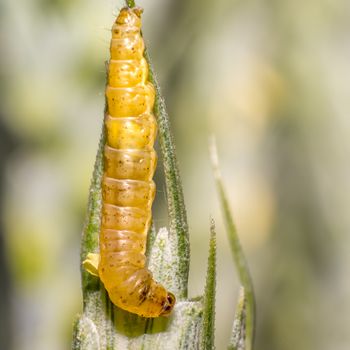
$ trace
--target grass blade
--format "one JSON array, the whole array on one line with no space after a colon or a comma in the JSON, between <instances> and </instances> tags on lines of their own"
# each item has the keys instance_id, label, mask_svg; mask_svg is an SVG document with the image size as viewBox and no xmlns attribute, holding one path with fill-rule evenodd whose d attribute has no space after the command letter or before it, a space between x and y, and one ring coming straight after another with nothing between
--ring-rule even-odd
<instances>
[{"instance_id":1,"label":"grass blade","mask_svg":"<svg viewBox=\"0 0 350 350\"><path fill-rule=\"evenodd\" d=\"M222 208L231 250L232 252L235 264L240 281L244 289L247 302L246 307L246 339L245 350L252 350L254 341L255 315L255 301L252 281L250 275L247 263L240 243L227 197L224 187L220 171L215 140L213 137L210 147L210 151L212 164L217 187Z\"/></svg>"},{"instance_id":2,"label":"grass blade","mask_svg":"<svg viewBox=\"0 0 350 350\"><path fill-rule=\"evenodd\" d=\"M202 338L202 349L206 350L210 350L214 348L215 317L215 302L216 280L216 240L215 225L214 220L212 220L210 230L211 234L209 246L209 251L207 273L205 290L203 303L204 305L203 319Z\"/></svg>"},{"instance_id":3,"label":"grass blade","mask_svg":"<svg viewBox=\"0 0 350 350\"><path fill-rule=\"evenodd\" d=\"M162 96L160 87L155 75L148 52L146 51L145 55L150 67L150 72L149 79L153 84L156 90L156 98L154 112L157 118L159 133L159 140L164 170L166 188L169 219L169 228L170 234L176 238L177 242L175 247L176 251L174 252L177 256L178 276L177 276L179 286L183 286L179 290L179 298L184 300L187 296L187 291L189 267L190 255L189 236L186 212L182 187L176 155L175 145L171 129L170 120L166 108L164 100Z\"/></svg>"}]
</instances>

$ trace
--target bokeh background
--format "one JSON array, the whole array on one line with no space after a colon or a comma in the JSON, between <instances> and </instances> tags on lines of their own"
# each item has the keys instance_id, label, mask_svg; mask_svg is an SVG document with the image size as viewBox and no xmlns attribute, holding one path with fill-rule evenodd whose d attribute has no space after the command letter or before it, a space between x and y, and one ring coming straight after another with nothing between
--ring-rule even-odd
<instances>
[{"instance_id":1,"label":"bokeh background","mask_svg":"<svg viewBox=\"0 0 350 350\"><path fill-rule=\"evenodd\" d=\"M144 33L167 103L175 136L191 232L191 251L190 293L192 297L202 293L205 279L210 215L216 219L218 238L218 276L216 342L218 349L224 349L228 341L238 292L238 282L225 234L208 155L208 137L215 133L224 178L241 239L249 261L257 297L257 350L343 350L350 348L350 281L348 271L350 263L350 181L350 69L350 2L346 0L265 0L139 0L138 4L144 7ZM0 5L0 304L0 348L8 350L59 350L69 348L73 318L81 309L79 262L79 243L95 155L103 118L105 69L104 62L108 57L109 28L122 4L122 0L1 0ZM157 176L158 186L155 219L157 227L166 225L165 194L160 169Z\"/></svg>"}]
</instances>

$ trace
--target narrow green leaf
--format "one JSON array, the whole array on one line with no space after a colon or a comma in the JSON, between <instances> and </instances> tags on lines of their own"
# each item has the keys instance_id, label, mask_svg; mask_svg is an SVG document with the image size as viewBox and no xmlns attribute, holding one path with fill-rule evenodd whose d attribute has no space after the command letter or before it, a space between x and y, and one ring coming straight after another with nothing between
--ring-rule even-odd
<instances>
[{"instance_id":1,"label":"narrow green leaf","mask_svg":"<svg viewBox=\"0 0 350 350\"><path fill-rule=\"evenodd\" d=\"M153 84L156 90L156 98L154 112L157 118L159 133L159 140L164 170L169 218L169 232L176 243L172 253L177 259L176 264L178 271L176 278L179 280L177 284L182 286L177 297L184 300L187 296L187 292L190 255L189 236L186 211L176 155L175 145L171 129L169 118L159 84L156 78L148 52L146 50L145 55L150 67L149 79Z\"/></svg>"},{"instance_id":2,"label":"narrow green leaf","mask_svg":"<svg viewBox=\"0 0 350 350\"><path fill-rule=\"evenodd\" d=\"M238 300L236 307L235 317L234 320L232 330L231 338L228 346L228 350L244 350L246 349L245 345L246 341L246 313L247 301L245 293L244 287L241 287Z\"/></svg>"},{"instance_id":3,"label":"narrow green leaf","mask_svg":"<svg viewBox=\"0 0 350 350\"><path fill-rule=\"evenodd\" d=\"M241 283L244 288L247 301L246 312L246 339L245 350L253 350L255 321L255 301L252 282L246 260L240 243L235 224L234 223L229 204L224 187L220 171L215 141L214 137L213 139L210 148L211 159L221 204L231 249L238 275Z\"/></svg>"},{"instance_id":4,"label":"narrow green leaf","mask_svg":"<svg viewBox=\"0 0 350 350\"><path fill-rule=\"evenodd\" d=\"M83 230L81 246L81 251L80 262L86 259L87 254L90 252L98 252L99 248L99 238L98 240L100 225L100 213L102 204L101 181L103 173L103 153L105 142L105 137L104 126L101 135L93 173L92 181L90 186L87 213ZM83 299L85 300L85 295L90 291L95 291L99 289L99 279L89 274L80 264L82 280Z\"/></svg>"},{"instance_id":5,"label":"narrow green leaf","mask_svg":"<svg viewBox=\"0 0 350 350\"><path fill-rule=\"evenodd\" d=\"M209 248L208 264L205 291L203 301L204 308L203 319L202 334L202 338L201 342L203 350L210 350L214 348L215 317L215 302L216 280L216 240L215 225L214 220L212 220L210 229L211 233Z\"/></svg>"}]
</instances>

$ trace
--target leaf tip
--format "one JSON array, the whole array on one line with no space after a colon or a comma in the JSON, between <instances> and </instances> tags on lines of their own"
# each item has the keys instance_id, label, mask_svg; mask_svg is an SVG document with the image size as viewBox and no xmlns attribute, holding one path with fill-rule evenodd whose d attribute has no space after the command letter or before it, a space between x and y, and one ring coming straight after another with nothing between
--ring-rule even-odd
<instances>
[{"instance_id":1,"label":"leaf tip","mask_svg":"<svg viewBox=\"0 0 350 350\"><path fill-rule=\"evenodd\" d=\"M246 346L246 306L247 300L245 290L243 286L241 286L238 299L236 306L235 316L233 323L231 336L230 341L228 347L229 350L248 350Z\"/></svg>"}]
</instances>

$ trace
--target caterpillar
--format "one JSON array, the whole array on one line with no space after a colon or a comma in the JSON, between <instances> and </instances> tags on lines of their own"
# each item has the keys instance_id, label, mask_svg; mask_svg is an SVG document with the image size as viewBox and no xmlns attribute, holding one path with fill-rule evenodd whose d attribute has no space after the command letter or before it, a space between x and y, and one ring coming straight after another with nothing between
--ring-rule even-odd
<instances>
[{"instance_id":1,"label":"caterpillar","mask_svg":"<svg viewBox=\"0 0 350 350\"><path fill-rule=\"evenodd\" d=\"M106 141L104 152L104 171L102 181L102 198L101 225L99 237L100 256L90 253L82 265L91 273L99 276L113 303L120 308L144 317L150 318L168 315L174 307L175 296L154 280L151 272L147 269L145 253L147 236L150 227L152 214L151 209L155 194L155 184L152 179L156 168L157 157L154 147L157 130L157 125L153 110L155 95L155 88L148 80L148 64L144 56L144 43L141 33L141 15L143 11L140 7L131 8L125 7L120 12L112 28L112 36L110 48L110 60L108 64L107 86L105 91L106 101L105 125Z\"/></svg>"}]
</instances>

